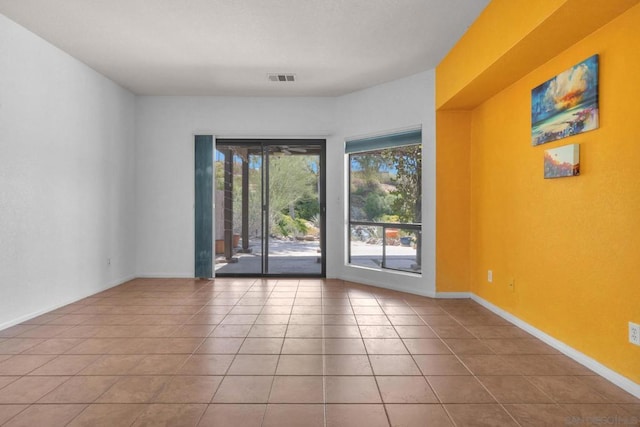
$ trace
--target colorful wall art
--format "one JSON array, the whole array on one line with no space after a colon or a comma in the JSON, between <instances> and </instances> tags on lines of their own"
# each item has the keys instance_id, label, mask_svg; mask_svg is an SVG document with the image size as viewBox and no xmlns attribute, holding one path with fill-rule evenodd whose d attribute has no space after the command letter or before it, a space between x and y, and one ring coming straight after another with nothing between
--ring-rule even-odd
<instances>
[{"instance_id":1,"label":"colorful wall art","mask_svg":"<svg viewBox=\"0 0 640 427\"><path fill-rule=\"evenodd\" d=\"M552 149L545 150L544 155L544 179L576 176L580 174L580 162L579 158L580 144L572 144Z\"/></svg>"},{"instance_id":2,"label":"colorful wall art","mask_svg":"<svg viewBox=\"0 0 640 427\"><path fill-rule=\"evenodd\" d=\"M561 73L532 90L531 103L532 145L535 146L598 128L598 55L595 55Z\"/></svg>"}]
</instances>

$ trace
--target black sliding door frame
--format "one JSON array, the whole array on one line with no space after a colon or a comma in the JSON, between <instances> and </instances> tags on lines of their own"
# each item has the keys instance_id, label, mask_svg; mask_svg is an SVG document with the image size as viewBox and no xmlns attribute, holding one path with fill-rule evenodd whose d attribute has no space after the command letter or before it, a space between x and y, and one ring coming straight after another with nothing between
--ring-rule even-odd
<instances>
[{"instance_id":1,"label":"black sliding door frame","mask_svg":"<svg viewBox=\"0 0 640 427\"><path fill-rule=\"evenodd\" d=\"M261 191L262 201L261 215L262 229L262 269L261 273L250 272L246 273L233 273L215 272L216 277L299 277L322 278L326 277L326 144L326 139L242 139L220 138L215 140L214 151L230 146L243 146L252 147L261 146L262 162L262 187ZM269 160L271 153L270 148L283 146L295 148L297 146L318 146L320 151L319 156L319 182L320 235L321 273L269 273L269 240L270 230L268 217L269 207ZM216 206L216 209L224 208Z\"/></svg>"}]
</instances>

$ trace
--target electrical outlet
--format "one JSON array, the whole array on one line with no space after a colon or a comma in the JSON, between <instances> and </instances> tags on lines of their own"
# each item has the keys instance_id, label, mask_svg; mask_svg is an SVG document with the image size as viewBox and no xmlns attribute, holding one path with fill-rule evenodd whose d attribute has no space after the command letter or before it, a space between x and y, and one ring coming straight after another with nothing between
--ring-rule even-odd
<instances>
[{"instance_id":1,"label":"electrical outlet","mask_svg":"<svg viewBox=\"0 0 640 427\"><path fill-rule=\"evenodd\" d=\"M636 345L640 346L640 324L636 324L632 322L629 322L629 342Z\"/></svg>"},{"instance_id":2,"label":"electrical outlet","mask_svg":"<svg viewBox=\"0 0 640 427\"><path fill-rule=\"evenodd\" d=\"M513 292L515 292L515 279L511 278L508 283L508 288Z\"/></svg>"},{"instance_id":3,"label":"electrical outlet","mask_svg":"<svg viewBox=\"0 0 640 427\"><path fill-rule=\"evenodd\" d=\"M487 281L490 283L492 283L493 279L493 274L492 270L488 270L487 277Z\"/></svg>"}]
</instances>

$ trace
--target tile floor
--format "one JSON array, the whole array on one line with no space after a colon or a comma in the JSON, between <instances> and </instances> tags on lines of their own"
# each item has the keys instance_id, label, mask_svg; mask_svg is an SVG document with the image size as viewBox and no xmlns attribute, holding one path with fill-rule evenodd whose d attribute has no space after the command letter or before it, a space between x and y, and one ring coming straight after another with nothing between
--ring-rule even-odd
<instances>
[{"instance_id":1,"label":"tile floor","mask_svg":"<svg viewBox=\"0 0 640 427\"><path fill-rule=\"evenodd\" d=\"M470 300L436 300L335 280L218 279L214 282L170 279L137 279L0 332L0 425L5 426L310 426L494 426L639 425L640 401Z\"/></svg>"}]
</instances>

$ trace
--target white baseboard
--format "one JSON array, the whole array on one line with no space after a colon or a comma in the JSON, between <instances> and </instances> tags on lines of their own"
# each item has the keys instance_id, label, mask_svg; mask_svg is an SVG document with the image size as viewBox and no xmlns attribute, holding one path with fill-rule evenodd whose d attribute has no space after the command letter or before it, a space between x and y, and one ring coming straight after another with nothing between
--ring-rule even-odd
<instances>
[{"instance_id":1,"label":"white baseboard","mask_svg":"<svg viewBox=\"0 0 640 427\"><path fill-rule=\"evenodd\" d=\"M562 342L518 318L495 305L472 293L470 293L471 298L478 303L516 326L524 330L557 350L611 382L636 397L640 399L640 385L632 381L626 377L614 371L588 356Z\"/></svg>"},{"instance_id":2,"label":"white baseboard","mask_svg":"<svg viewBox=\"0 0 640 427\"><path fill-rule=\"evenodd\" d=\"M108 283L105 287L98 290L94 290L80 294L80 295L69 299L61 303L57 303L42 309L24 315L6 322L0 324L0 330L2 330L47 313L49 312L78 301L104 291L120 285L135 278L137 276L132 275L117 280L113 282Z\"/></svg>"},{"instance_id":3,"label":"white baseboard","mask_svg":"<svg viewBox=\"0 0 640 427\"><path fill-rule=\"evenodd\" d=\"M385 281L384 283L373 280L369 280L365 278L355 275L345 274L341 274L337 279L376 287L379 288L402 292L416 295L421 296L434 298L436 293L426 290L421 290L411 289L406 287L390 284Z\"/></svg>"},{"instance_id":4,"label":"white baseboard","mask_svg":"<svg viewBox=\"0 0 640 427\"><path fill-rule=\"evenodd\" d=\"M437 292L435 296L435 298L451 299L464 299L471 298L472 293L468 292Z\"/></svg>"},{"instance_id":5,"label":"white baseboard","mask_svg":"<svg viewBox=\"0 0 640 427\"><path fill-rule=\"evenodd\" d=\"M194 275L192 274L186 273L174 274L176 273L170 274L165 273L153 274L146 273L144 274L140 274L136 275L136 278L147 278L170 279L179 279L188 278L195 279Z\"/></svg>"}]
</instances>

